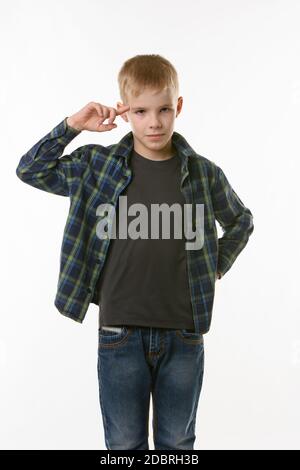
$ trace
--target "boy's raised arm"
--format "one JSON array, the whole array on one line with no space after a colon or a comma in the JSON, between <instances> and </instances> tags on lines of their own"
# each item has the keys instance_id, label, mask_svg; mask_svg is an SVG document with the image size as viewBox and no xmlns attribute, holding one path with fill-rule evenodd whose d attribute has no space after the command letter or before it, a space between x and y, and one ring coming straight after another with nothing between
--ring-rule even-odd
<instances>
[{"instance_id":1,"label":"boy's raised arm","mask_svg":"<svg viewBox=\"0 0 300 470\"><path fill-rule=\"evenodd\" d=\"M25 154L21 158L16 170L17 176L24 182L39 189L55 194L65 196L69 196L72 181L81 175L82 167L83 155L87 146L82 146L75 150L69 155L61 156L67 144L83 130L98 132L105 132L116 128L118 126L114 122L117 116L121 115L129 110L129 106L125 105L118 110L112 107L106 106L96 102L90 102L73 115L66 118L41 139ZM103 123L107 118L109 123Z\"/></svg>"},{"instance_id":2,"label":"boy's raised arm","mask_svg":"<svg viewBox=\"0 0 300 470\"><path fill-rule=\"evenodd\" d=\"M217 166L217 175L215 184L212 191L212 199L215 216L221 226L224 233L222 237L218 239L219 246L218 263L217 270L223 275L229 270L239 254L243 250L247 243L250 236L254 230L253 215L250 210L246 207L231 186L227 178L221 168Z\"/></svg>"}]
</instances>

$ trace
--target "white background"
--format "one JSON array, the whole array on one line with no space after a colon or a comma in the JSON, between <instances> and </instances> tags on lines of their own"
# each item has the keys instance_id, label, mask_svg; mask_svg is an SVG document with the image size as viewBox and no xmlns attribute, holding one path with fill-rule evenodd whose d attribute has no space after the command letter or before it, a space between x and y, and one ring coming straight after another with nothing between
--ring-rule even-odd
<instances>
[{"instance_id":1,"label":"white background","mask_svg":"<svg viewBox=\"0 0 300 470\"><path fill-rule=\"evenodd\" d=\"M1 449L105 449L102 420L98 396L97 361L98 307L92 303L82 325L61 315L54 305L59 269L59 257L63 231L69 207L69 199L40 191L22 183L14 173L21 156L63 119L79 110L91 100L113 107L119 99L117 74L124 61L137 54L158 53L170 60L178 71L183 108L174 126L198 153L212 160L222 168L236 192L253 213L255 229L246 247L233 266L217 284L211 329L205 336L205 367L203 385L198 408L196 449L299 449L300 322L299 315L299 196L300 38L300 4L297 0L157 1L66 1L10 1L0 3L1 76L0 96L1 112L1 223L0 445ZM83 132L67 146L65 154L86 143L116 144L131 128L121 118L117 118L118 129L103 134ZM151 402L149 428L150 446L153 451Z\"/></svg>"}]
</instances>

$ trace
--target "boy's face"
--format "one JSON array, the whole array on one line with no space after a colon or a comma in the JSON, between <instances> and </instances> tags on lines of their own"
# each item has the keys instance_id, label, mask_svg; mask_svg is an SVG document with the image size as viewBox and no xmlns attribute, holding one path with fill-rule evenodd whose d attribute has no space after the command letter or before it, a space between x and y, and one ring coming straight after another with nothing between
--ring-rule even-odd
<instances>
[{"instance_id":1,"label":"boy's face","mask_svg":"<svg viewBox=\"0 0 300 470\"><path fill-rule=\"evenodd\" d=\"M139 153L149 158L158 159L172 156L172 144L171 139L173 132L176 117L181 111L183 99L179 96L178 101L170 90L159 91L146 90L136 98L132 97L128 98L129 111L121 115L125 122L129 122L131 126L134 138L134 149ZM162 134L160 137L154 138L149 137L154 134ZM119 109L122 103L118 101L117 108Z\"/></svg>"}]
</instances>

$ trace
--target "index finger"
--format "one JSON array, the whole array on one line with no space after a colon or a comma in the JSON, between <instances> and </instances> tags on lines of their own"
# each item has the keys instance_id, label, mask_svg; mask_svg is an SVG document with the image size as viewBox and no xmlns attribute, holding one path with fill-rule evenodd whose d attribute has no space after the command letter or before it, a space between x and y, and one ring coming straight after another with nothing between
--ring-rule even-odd
<instances>
[{"instance_id":1,"label":"index finger","mask_svg":"<svg viewBox=\"0 0 300 470\"><path fill-rule=\"evenodd\" d=\"M126 105L122 106L119 110L118 108L117 113L118 115L122 114L130 109L130 106L129 105Z\"/></svg>"}]
</instances>

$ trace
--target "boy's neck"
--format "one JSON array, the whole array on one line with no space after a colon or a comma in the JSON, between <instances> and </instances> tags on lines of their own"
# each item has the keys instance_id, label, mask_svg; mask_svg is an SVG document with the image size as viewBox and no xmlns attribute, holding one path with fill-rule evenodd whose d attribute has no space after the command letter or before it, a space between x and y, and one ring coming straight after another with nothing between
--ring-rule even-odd
<instances>
[{"instance_id":1,"label":"boy's neck","mask_svg":"<svg viewBox=\"0 0 300 470\"><path fill-rule=\"evenodd\" d=\"M170 140L166 146L162 149L158 151L152 150L146 147L138 141L134 139L134 150L140 155L150 160L154 160L159 161L171 159L176 153L176 149L175 148L172 144L172 140Z\"/></svg>"}]
</instances>

